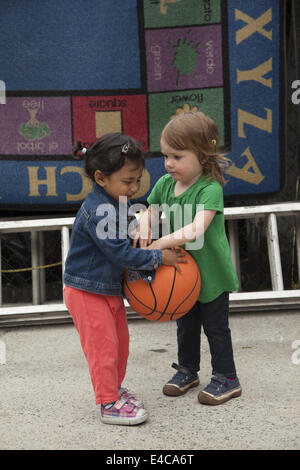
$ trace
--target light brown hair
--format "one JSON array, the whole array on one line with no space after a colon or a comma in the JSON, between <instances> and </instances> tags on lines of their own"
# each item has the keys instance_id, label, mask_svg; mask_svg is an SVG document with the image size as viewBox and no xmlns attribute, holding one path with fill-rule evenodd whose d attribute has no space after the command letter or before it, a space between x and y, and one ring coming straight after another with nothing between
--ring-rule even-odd
<instances>
[{"instance_id":1,"label":"light brown hair","mask_svg":"<svg viewBox=\"0 0 300 470\"><path fill-rule=\"evenodd\" d=\"M220 141L218 129L214 121L203 113L199 112L188 112L180 114L169 121L162 131L161 136L168 145L173 148L179 150L190 150L196 153L203 168L203 173L207 175L207 180L216 180L223 186L225 183L223 172L226 166L228 166L229 160L220 149Z\"/></svg>"}]
</instances>

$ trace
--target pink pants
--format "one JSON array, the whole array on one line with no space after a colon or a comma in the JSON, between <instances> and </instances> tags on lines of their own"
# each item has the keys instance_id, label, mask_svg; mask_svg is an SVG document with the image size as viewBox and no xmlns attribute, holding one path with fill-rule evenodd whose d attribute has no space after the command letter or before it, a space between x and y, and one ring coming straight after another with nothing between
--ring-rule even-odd
<instances>
[{"instance_id":1,"label":"pink pants","mask_svg":"<svg viewBox=\"0 0 300 470\"><path fill-rule=\"evenodd\" d=\"M79 334L82 348L89 366L89 370L95 394L96 404L108 403L119 399L118 387L121 385L126 373L126 368L129 351L129 337L126 313L122 296L109 296L91 293L67 286L64 287L64 297L66 305L72 317Z\"/></svg>"}]
</instances>

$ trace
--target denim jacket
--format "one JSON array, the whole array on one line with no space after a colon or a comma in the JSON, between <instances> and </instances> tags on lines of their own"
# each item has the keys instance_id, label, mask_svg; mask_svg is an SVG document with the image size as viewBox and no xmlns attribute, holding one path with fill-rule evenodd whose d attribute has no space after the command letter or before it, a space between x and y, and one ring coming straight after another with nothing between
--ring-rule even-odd
<instances>
[{"instance_id":1,"label":"denim jacket","mask_svg":"<svg viewBox=\"0 0 300 470\"><path fill-rule=\"evenodd\" d=\"M123 276L125 270L138 271L143 280L152 281L155 276L155 271L162 262L162 250L145 250L133 247L127 230L128 217L127 217L129 204L119 205L119 201L114 200L102 187L94 183L93 189L87 196L80 208L73 224L70 247L66 261L64 275L64 283L69 286L86 291L107 295L118 295L122 293Z\"/></svg>"}]
</instances>

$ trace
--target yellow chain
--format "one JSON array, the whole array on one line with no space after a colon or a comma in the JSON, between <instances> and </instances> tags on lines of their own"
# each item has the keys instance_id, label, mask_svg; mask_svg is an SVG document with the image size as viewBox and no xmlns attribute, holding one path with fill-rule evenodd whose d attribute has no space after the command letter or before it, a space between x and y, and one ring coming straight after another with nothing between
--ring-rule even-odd
<instances>
[{"instance_id":1,"label":"yellow chain","mask_svg":"<svg viewBox=\"0 0 300 470\"><path fill-rule=\"evenodd\" d=\"M1 270L2 273L8 273L19 272L30 271L38 269L43 269L52 267L57 266L62 264L61 260L60 262L58 262L46 265L34 267L26 268L15 269L7 270Z\"/></svg>"}]
</instances>

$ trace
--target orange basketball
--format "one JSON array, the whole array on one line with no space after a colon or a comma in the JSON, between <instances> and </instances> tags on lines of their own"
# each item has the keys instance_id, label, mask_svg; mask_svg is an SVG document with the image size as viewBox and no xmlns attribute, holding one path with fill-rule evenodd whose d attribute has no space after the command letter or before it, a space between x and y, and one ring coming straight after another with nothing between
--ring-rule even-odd
<instances>
[{"instance_id":1,"label":"orange basketball","mask_svg":"<svg viewBox=\"0 0 300 470\"><path fill-rule=\"evenodd\" d=\"M182 274L172 266L162 265L156 271L154 282L147 282L141 279L130 281L127 271L125 275L124 286L125 295L132 309L140 315L149 320L156 321L164 321L177 320L188 312L196 302L199 295L201 284L200 273L195 261L189 253L185 252L185 256L186 264L180 263Z\"/></svg>"}]
</instances>

